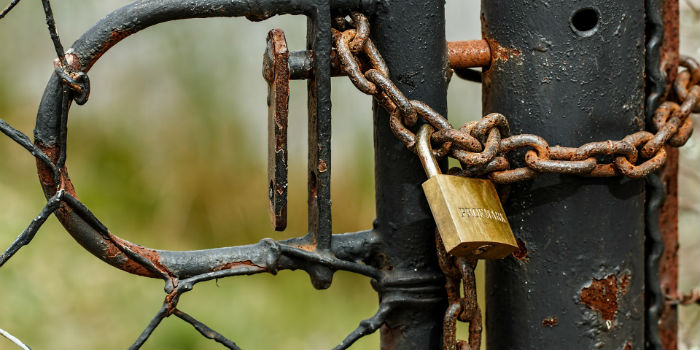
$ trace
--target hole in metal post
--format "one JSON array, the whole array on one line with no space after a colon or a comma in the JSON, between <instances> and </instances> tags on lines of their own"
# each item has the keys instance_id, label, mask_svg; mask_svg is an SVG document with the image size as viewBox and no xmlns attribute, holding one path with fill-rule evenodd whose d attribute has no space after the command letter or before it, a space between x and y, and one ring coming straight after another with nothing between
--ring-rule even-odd
<instances>
[{"instance_id":1,"label":"hole in metal post","mask_svg":"<svg viewBox=\"0 0 700 350\"><path fill-rule=\"evenodd\" d=\"M585 37L590 36L596 32L598 27L599 17L599 13L597 9L593 8L582 8L575 11L572 15L570 20L571 24L571 28L580 36Z\"/></svg>"}]
</instances>

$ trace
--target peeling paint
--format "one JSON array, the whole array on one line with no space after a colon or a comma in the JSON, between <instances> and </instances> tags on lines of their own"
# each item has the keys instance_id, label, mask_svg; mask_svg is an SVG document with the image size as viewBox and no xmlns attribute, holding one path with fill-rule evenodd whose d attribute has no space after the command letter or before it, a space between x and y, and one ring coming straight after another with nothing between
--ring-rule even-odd
<instances>
[{"instance_id":1,"label":"peeling paint","mask_svg":"<svg viewBox=\"0 0 700 350\"><path fill-rule=\"evenodd\" d=\"M234 269L238 267L253 267L257 268L264 269L263 267L253 263L251 260L246 260L244 261L230 262L222 265L213 269L213 271L218 271L225 270Z\"/></svg>"},{"instance_id":2,"label":"peeling paint","mask_svg":"<svg viewBox=\"0 0 700 350\"><path fill-rule=\"evenodd\" d=\"M496 40L487 38L491 51L492 61L498 60L501 61L507 61L514 58L518 58L522 55L522 51L518 49L514 48L501 46Z\"/></svg>"},{"instance_id":3,"label":"peeling paint","mask_svg":"<svg viewBox=\"0 0 700 350\"><path fill-rule=\"evenodd\" d=\"M619 288L617 282L617 277L615 274L611 274L602 279L596 279L594 278L590 284L582 289L580 295L580 301L592 309L600 313L604 320L609 321L615 320L614 319L618 309L618 294Z\"/></svg>"},{"instance_id":4,"label":"peeling paint","mask_svg":"<svg viewBox=\"0 0 700 350\"><path fill-rule=\"evenodd\" d=\"M558 325L558 318L555 316L551 316L553 317L546 318L542 320L542 326L549 327L551 327L550 328L555 326Z\"/></svg>"},{"instance_id":5,"label":"peeling paint","mask_svg":"<svg viewBox=\"0 0 700 350\"><path fill-rule=\"evenodd\" d=\"M83 67L86 68L91 67L98 59L112 47L125 38L134 33L133 31L127 30L113 30L110 35L109 39L105 42L91 58L88 67Z\"/></svg>"},{"instance_id":6,"label":"peeling paint","mask_svg":"<svg viewBox=\"0 0 700 350\"><path fill-rule=\"evenodd\" d=\"M327 163L322 159L320 159L318 165L318 171L321 173L323 173L327 171Z\"/></svg>"},{"instance_id":7,"label":"peeling paint","mask_svg":"<svg viewBox=\"0 0 700 350\"><path fill-rule=\"evenodd\" d=\"M619 277L619 287L620 295L623 296L627 294L631 278L629 274L626 273Z\"/></svg>"},{"instance_id":8,"label":"peeling paint","mask_svg":"<svg viewBox=\"0 0 700 350\"><path fill-rule=\"evenodd\" d=\"M517 243L518 247L512 254L515 259L526 262L528 261L528 252L524 242L520 238L516 238Z\"/></svg>"}]
</instances>

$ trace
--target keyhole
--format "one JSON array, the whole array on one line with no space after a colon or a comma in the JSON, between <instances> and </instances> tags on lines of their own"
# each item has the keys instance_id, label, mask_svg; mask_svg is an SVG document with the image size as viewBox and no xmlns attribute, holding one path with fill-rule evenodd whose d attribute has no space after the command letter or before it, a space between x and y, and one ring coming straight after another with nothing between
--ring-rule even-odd
<instances>
[{"instance_id":1,"label":"keyhole","mask_svg":"<svg viewBox=\"0 0 700 350\"><path fill-rule=\"evenodd\" d=\"M585 37L590 36L596 32L599 20L599 14L597 10L593 8L583 8L575 11L571 17L571 28L580 36Z\"/></svg>"}]
</instances>

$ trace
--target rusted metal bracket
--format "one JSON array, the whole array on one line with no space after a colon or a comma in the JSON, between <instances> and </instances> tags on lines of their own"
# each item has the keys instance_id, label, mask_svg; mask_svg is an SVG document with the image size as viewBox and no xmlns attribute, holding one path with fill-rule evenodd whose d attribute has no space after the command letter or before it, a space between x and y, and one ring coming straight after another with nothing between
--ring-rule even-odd
<instances>
[{"instance_id":1,"label":"rusted metal bracket","mask_svg":"<svg viewBox=\"0 0 700 350\"><path fill-rule=\"evenodd\" d=\"M458 77L470 81L480 83L482 82L481 72L471 68L481 67L488 68L493 60L491 48L486 40L470 40L468 41L456 41L448 42L448 58L450 66Z\"/></svg>"},{"instance_id":2,"label":"rusted metal bracket","mask_svg":"<svg viewBox=\"0 0 700 350\"><path fill-rule=\"evenodd\" d=\"M653 277L647 282L646 305L647 311L646 349L678 349L678 306L668 302L667 297L678 295L678 150L667 146L668 159L664 168L660 171L658 184L661 188L661 196L665 195L665 199L655 212L648 214L655 216L646 218L649 223L646 228L647 244L647 274ZM679 62L679 7L678 0L646 0L648 37L647 42L647 83L650 92L647 101L647 121L651 120L653 108L660 104L662 98L672 92L672 83L676 78ZM654 193L653 188L649 192Z\"/></svg>"},{"instance_id":3,"label":"rusted metal bracket","mask_svg":"<svg viewBox=\"0 0 700 350\"><path fill-rule=\"evenodd\" d=\"M273 29L268 33L267 42L267 48L263 57L263 76L268 84L268 95L267 99L268 111L268 173L270 218L275 230L281 231L286 228L287 218L288 170L288 155L287 138L290 72L289 67L289 53L284 32L279 29Z\"/></svg>"},{"instance_id":4,"label":"rusted metal bracket","mask_svg":"<svg viewBox=\"0 0 700 350\"><path fill-rule=\"evenodd\" d=\"M486 67L491 64L492 56L490 46L486 40L470 40L466 41L450 41L447 43L449 64L452 69L460 69L478 67Z\"/></svg>"},{"instance_id":5,"label":"rusted metal bracket","mask_svg":"<svg viewBox=\"0 0 700 350\"><path fill-rule=\"evenodd\" d=\"M449 66L461 77L469 74L470 68L483 67L488 67L492 62L491 50L487 41L483 40L469 40L465 41L447 41ZM292 51L289 56L289 63L290 79L297 80L308 79L311 71L314 58L313 52L309 50ZM347 75L342 69L340 60L334 49L331 53L331 73L333 77ZM480 71L475 73L480 75ZM471 80L469 77L464 79Z\"/></svg>"}]
</instances>

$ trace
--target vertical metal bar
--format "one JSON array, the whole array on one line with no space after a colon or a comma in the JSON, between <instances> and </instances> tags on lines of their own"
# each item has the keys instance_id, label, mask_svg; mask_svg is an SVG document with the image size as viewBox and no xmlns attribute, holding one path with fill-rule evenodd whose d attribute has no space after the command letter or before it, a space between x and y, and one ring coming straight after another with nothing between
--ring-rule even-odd
<instances>
[{"instance_id":1,"label":"vertical metal bar","mask_svg":"<svg viewBox=\"0 0 700 350\"><path fill-rule=\"evenodd\" d=\"M308 107L308 231L317 251L330 252L332 235L331 202L331 102L330 98L331 82L330 60L331 46L331 13L329 1L319 0L312 0L314 4L310 13L307 13L307 49L315 53L307 87ZM312 284L316 289L327 289L331 284L334 271L327 267L318 265L307 270L310 276Z\"/></svg>"},{"instance_id":2,"label":"vertical metal bar","mask_svg":"<svg viewBox=\"0 0 700 350\"><path fill-rule=\"evenodd\" d=\"M287 218L288 170L288 148L287 144L288 134L288 113L290 72L289 67L289 53L284 32L279 29L273 29L268 32L267 45L263 60L263 75L268 84L268 95L267 99L268 111L268 179L269 187L268 196L271 221L275 230L282 231L286 228Z\"/></svg>"},{"instance_id":3,"label":"vertical metal bar","mask_svg":"<svg viewBox=\"0 0 700 350\"><path fill-rule=\"evenodd\" d=\"M331 113L330 86L331 16L329 1L316 1L313 13L309 14L307 23L307 48L315 53L311 75L308 84L308 229L313 235L317 250L324 251L330 250L332 230L330 189L331 171Z\"/></svg>"},{"instance_id":4,"label":"vertical metal bar","mask_svg":"<svg viewBox=\"0 0 700 350\"><path fill-rule=\"evenodd\" d=\"M389 116L386 111L375 103L374 107L375 173L377 219L374 227L381 240L381 251L385 252L384 260L378 262L387 273L385 278L374 285L380 293L380 300L394 306L381 330L381 349L439 349L441 340L442 321L446 306L446 296L443 288L444 278L439 269L436 256L433 219L420 185L427 179L419 161L392 133L389 126ZM372 38L388 64L392 81L411 99L420 99L442 114L446 113L446 73L447 61L444 28L444 0L406 0L382 3L375 16L371 17Z\"/></svg>"},{"instance_id":5,"label":"vertical metal bar","mask_svg":"<svg viewBox=\"0 0 700 350\"><path fill-rule=\"evenodd\" d=\"M513 185L505 209L517 238L523 241L524 249L518 256L487 263L487 347L496 349L587 348L644 348L644 181L620 178L604 179L583 178L545 173L535 180ZM513 133L534 133L542 136L553 144L576 146L592 141L620 138L644 127L644 71L645 15L644 2L635 0L606 1L602 0L536 2L505 0L482 0L482 27L494 57L492 65L483 75L483 105L485 113L498 112L508 115Z\"/></svg>"},{"instance_id":6,"label":"vertical metal bar","mask_svg":"<svg viewBox=\"0 0 700 350\"><path fill-rule=\"evenodd\" d=\"M664 249L659 261L658 272L662 301L665 295L676 295L678 291L678 170L679 149L667 147L668 158L664 167L659 176L664 184L666 197L663 204L659 210L659 228L660 238L663 243ZM663 19L663 43L660 49L658 68L666 73L665 91L667 95L671 90L671 85L677 74L679 53L679 5L678 0L663 0L663 8L661 12ZM649 327L657 326L661 346L665 349L678 349L678 307L664 302L660 311L657 325L650 324ZM647 120L651 113L647 109ZM651 48L647 48L648 55Z\"/></svg>"}]
</instances>

